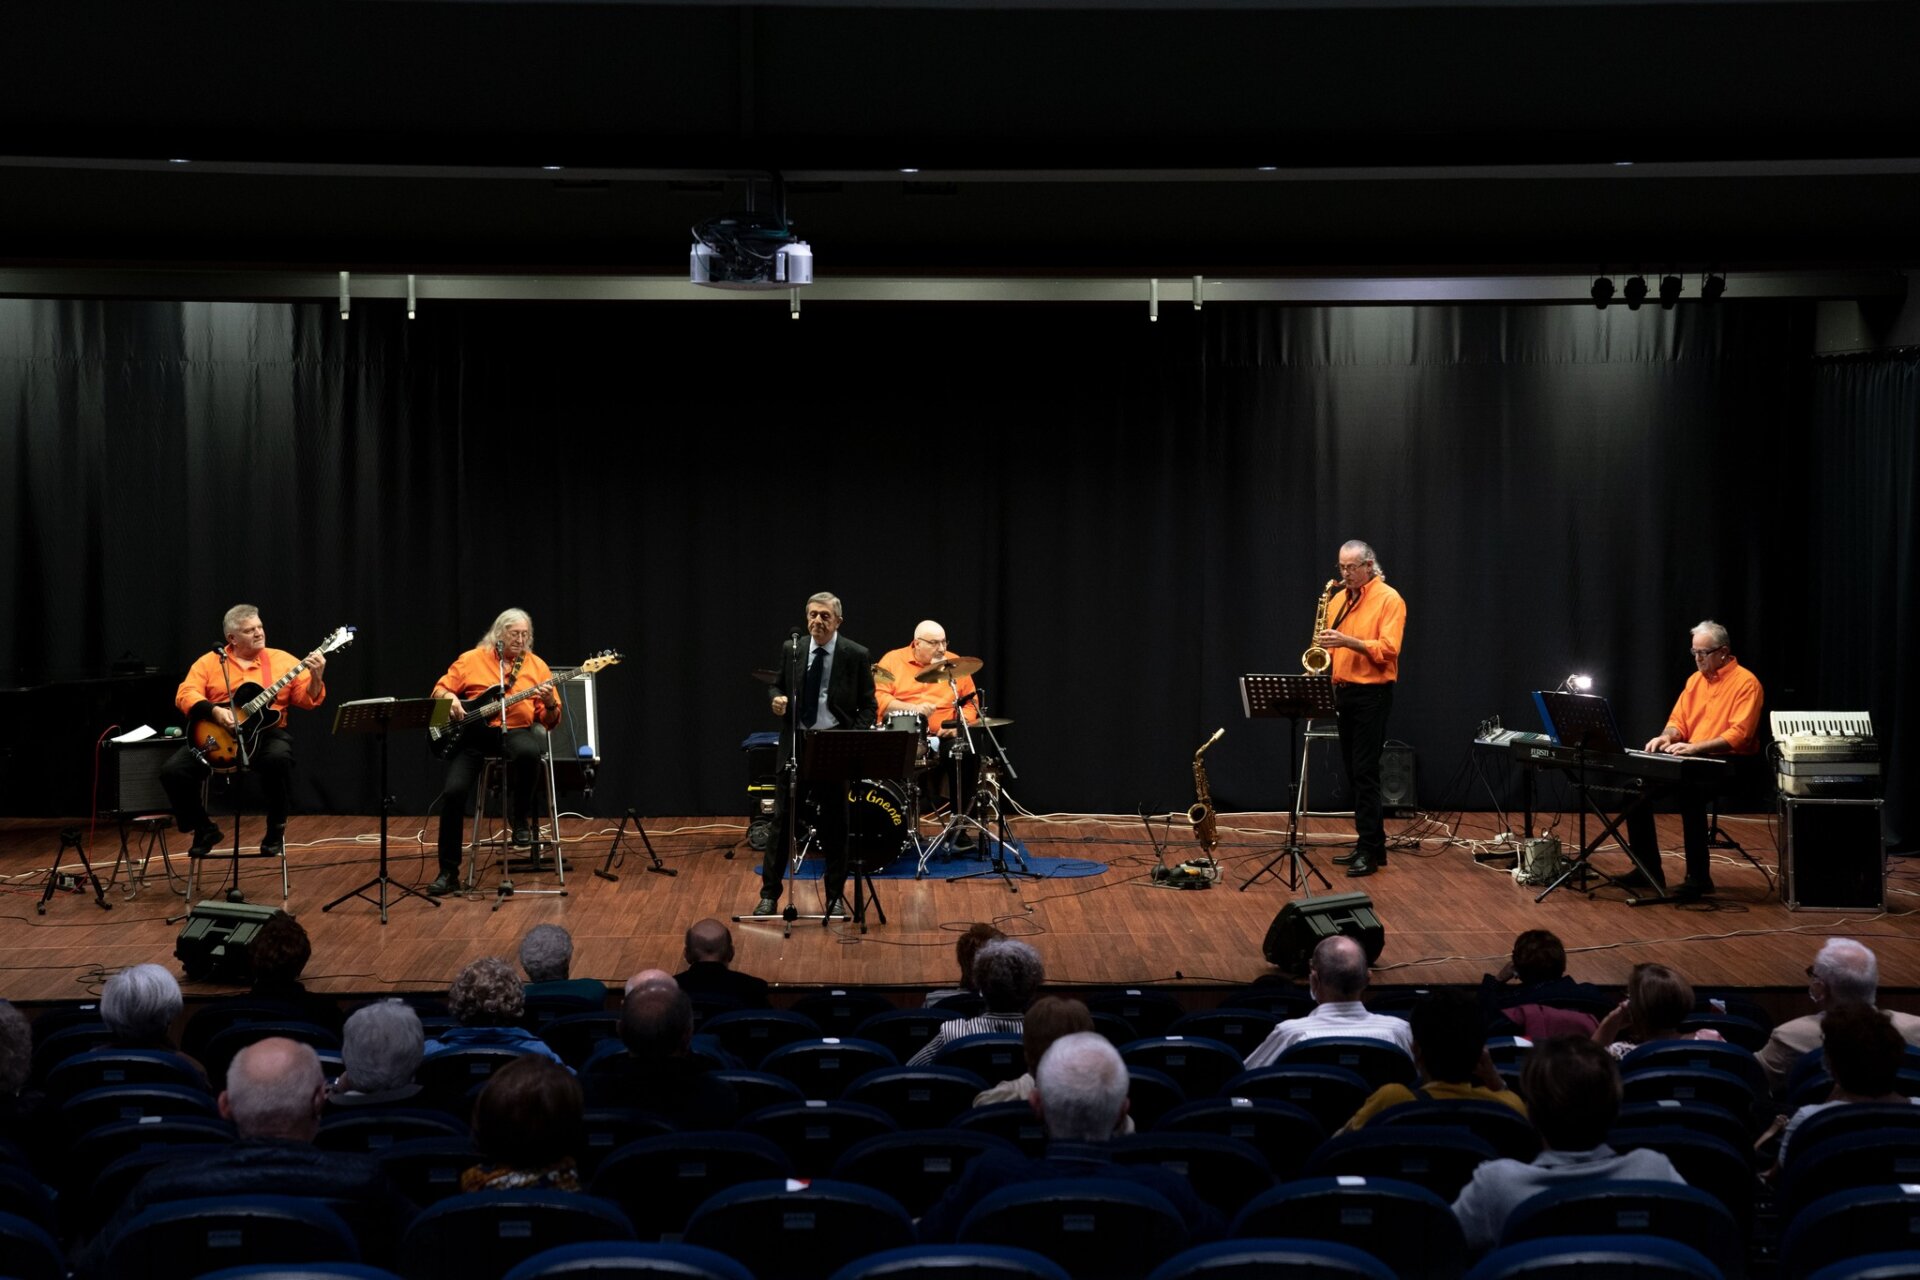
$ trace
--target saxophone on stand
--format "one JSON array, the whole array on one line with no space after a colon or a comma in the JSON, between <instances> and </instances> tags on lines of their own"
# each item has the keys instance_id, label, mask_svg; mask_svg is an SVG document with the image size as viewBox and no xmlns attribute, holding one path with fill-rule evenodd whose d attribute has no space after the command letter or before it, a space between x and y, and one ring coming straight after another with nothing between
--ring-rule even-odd
<instances>
[{"instance_id":1,"label":"saxophone on stand","mask_svg":"<svg viewBox=\"0 0 1920 1280\"><path fill-rule=\"evenodd\" d=\"M1153 882L1167 887L1208 889L1220 879L1220 867L1214 855L1217 844L1217 816L1213 806L1204 756L1208 749L1224 736L1224 727L1215 731L1194 753L1193 764L1197 802L1187 810L1187 818L1203 851L1202 856L1173 867L1157 867L1153 874Z\"/></svg>"}]
</instances>

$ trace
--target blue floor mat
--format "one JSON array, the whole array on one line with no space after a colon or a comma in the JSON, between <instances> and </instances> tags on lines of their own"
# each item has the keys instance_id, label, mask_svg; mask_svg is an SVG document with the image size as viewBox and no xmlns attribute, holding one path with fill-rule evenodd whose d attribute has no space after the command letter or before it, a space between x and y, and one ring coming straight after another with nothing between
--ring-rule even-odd
<instances>
[{"instance_id":1,"label":"blue floor mat","mask_svg":"<svg viewBox=\"0 0 1920 1280\"><path fill-rule=\"evenodd\" d=\"M1008 870L1026 870L1047 879L1095 876L1107 871L1107 863L1086 859L1035 857L1027 854L1024 846L1019 840L1009 840L1006 861ZM997 842L983 839L976 850L958 853L943 850L935 855L927 867L926 879L952 879L991 870L991 846ZM913 855L903 854L885 867L871 870L874 879L914 879L918 862ZM818 857L808 857L794 877L799 880L819 880L823 873L823 863Z\"/></svg>"}]
</instances>

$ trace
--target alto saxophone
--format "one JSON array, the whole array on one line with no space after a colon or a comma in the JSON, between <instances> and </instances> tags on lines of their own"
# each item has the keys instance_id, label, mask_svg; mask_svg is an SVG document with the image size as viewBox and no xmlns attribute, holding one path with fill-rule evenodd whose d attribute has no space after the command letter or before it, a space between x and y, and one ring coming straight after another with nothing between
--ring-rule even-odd
<instances>
[{"instance_id":1,"label":"alto saxophone","mask_svg":"<svg viewBox=\"0 0 1920 1280\"><path fill-rule=\"evenodd\" d=\"M1218 730L1194 753L1193 768L1197 800L1188 810L1187 817L1207 858L1211 860L1217 845L1216 816L1211 799L1208 777L1203 757L1208 749L1224 735L1224 727Z\"/></svg>"},{"instance_id":2,"label":"alto saxophone","mask_svg":"<svg viewBox=\"0 0 1920 1280\"><path fill-rule=\"evenodd\" d=\"M1328 627L1328 617L1333 596L1342 584L1339 578L1329 580L1318 600L1313 627L1313 643L1302 653L1302 663L1305 673L1316 675L1326 672L1330 666L1331 656L1327 650L1319 645L1317 636Z\"/></svg>"}]
</instances>

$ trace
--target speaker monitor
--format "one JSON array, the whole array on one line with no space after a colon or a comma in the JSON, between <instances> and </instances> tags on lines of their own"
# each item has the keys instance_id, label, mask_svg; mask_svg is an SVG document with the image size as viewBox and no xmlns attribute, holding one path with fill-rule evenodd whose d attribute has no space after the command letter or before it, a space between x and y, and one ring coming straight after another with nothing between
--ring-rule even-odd
<instances>
[{"instance_id":1,"label":"speaker monitor","mask_svg":"<svg viewBox=\"0 0 1920 1280\"><path fill-rule=\"evenodd\" d=\"M1379 958L1384 946L1384 928L1374 913L1367 893L1353 892L1290 902L1279 912L1267 932L1263 949L1266 960L1284 971L1303 975L1314 948L1324 939L1340 935L1354 937L1360 944L1370 966Z\"/></svg>"},{"instance_id":2,"label":"speaker monitor","mask_svg":"<svg viewBox=\"0 0 1920 1280\"><path fill-rule=\"evenodd\" d=\"M166 761L185 744L182 738L156 737L129 743L108 742L101 753L100 790L99 808L102 815L115 818L124 818L171 811L172 805L160 783L159 773Z\"/></svg>"},{"instance_id":3,"label":"speaker monitor","mask_svg":"<svg viewBox=\"0 0 1920 1280\"><path fill-rule=\"evenodd\" d=\"M253 977L249 950L262 925L280 910L275 907L244 903L225 903L207 899L195 905L177 938L174 953L189 979L241 983L249 983Z\"/></svg>"},{"instance_id":4,"label":"speaker monitor","mask_svg":"<svg viewBox=\"0 0 1920 1280\"><path fill-rule=\"evenodd\" d=\"M1384 811L1398 815L1410 814L1418 810L1415 782L1414 751L1411 746L1396 742L1387 744L1383 747L1380 765L1381 798Z\"/></svg>"},{"instance_id":5,"label":"speaker monitor","mask_svg":"<svg viewBox=\"0 0 1920 1280\"><path fill-rule=\"evenodd\" d=\"M561 722L550 732L550 749L553 758L556 786L562 790L592 795L596 772L601 760L601 745L598 727L596 676L586 675L561 687L562 703Z\"/></svg>"},{"instance_id":6,"label":"speaker monitor","mask_svg":"<svg viewBox=\"0 0 1920 1280\"><path fill-rule=\"evenodd\" d=\"M1782 853L1783 899L1789 910L1882 911L1885 903L1885 857L1881 826L1881 801L1877 799L1803 799L1783 796L1785 837Z\"/></svg>"}]
</instances>

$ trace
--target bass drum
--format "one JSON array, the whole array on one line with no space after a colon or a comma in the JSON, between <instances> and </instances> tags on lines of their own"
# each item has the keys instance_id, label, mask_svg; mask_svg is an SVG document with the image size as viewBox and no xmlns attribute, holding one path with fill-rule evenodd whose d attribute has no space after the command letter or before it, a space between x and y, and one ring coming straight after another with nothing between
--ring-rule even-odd
<instances>
[{"instance_id":1,"label":"bass drum","mask_svg":"<svg viewBox=\"0 0 1920 1280\"><path fill-rule=\"evenodd\" d=\"M847 847L849 868L853 870L878 870L890 864L908 848L912 820L907 790L902 784L889 780L859 780L847 786L848 814Z\"/></svg>"}]
</instances>

